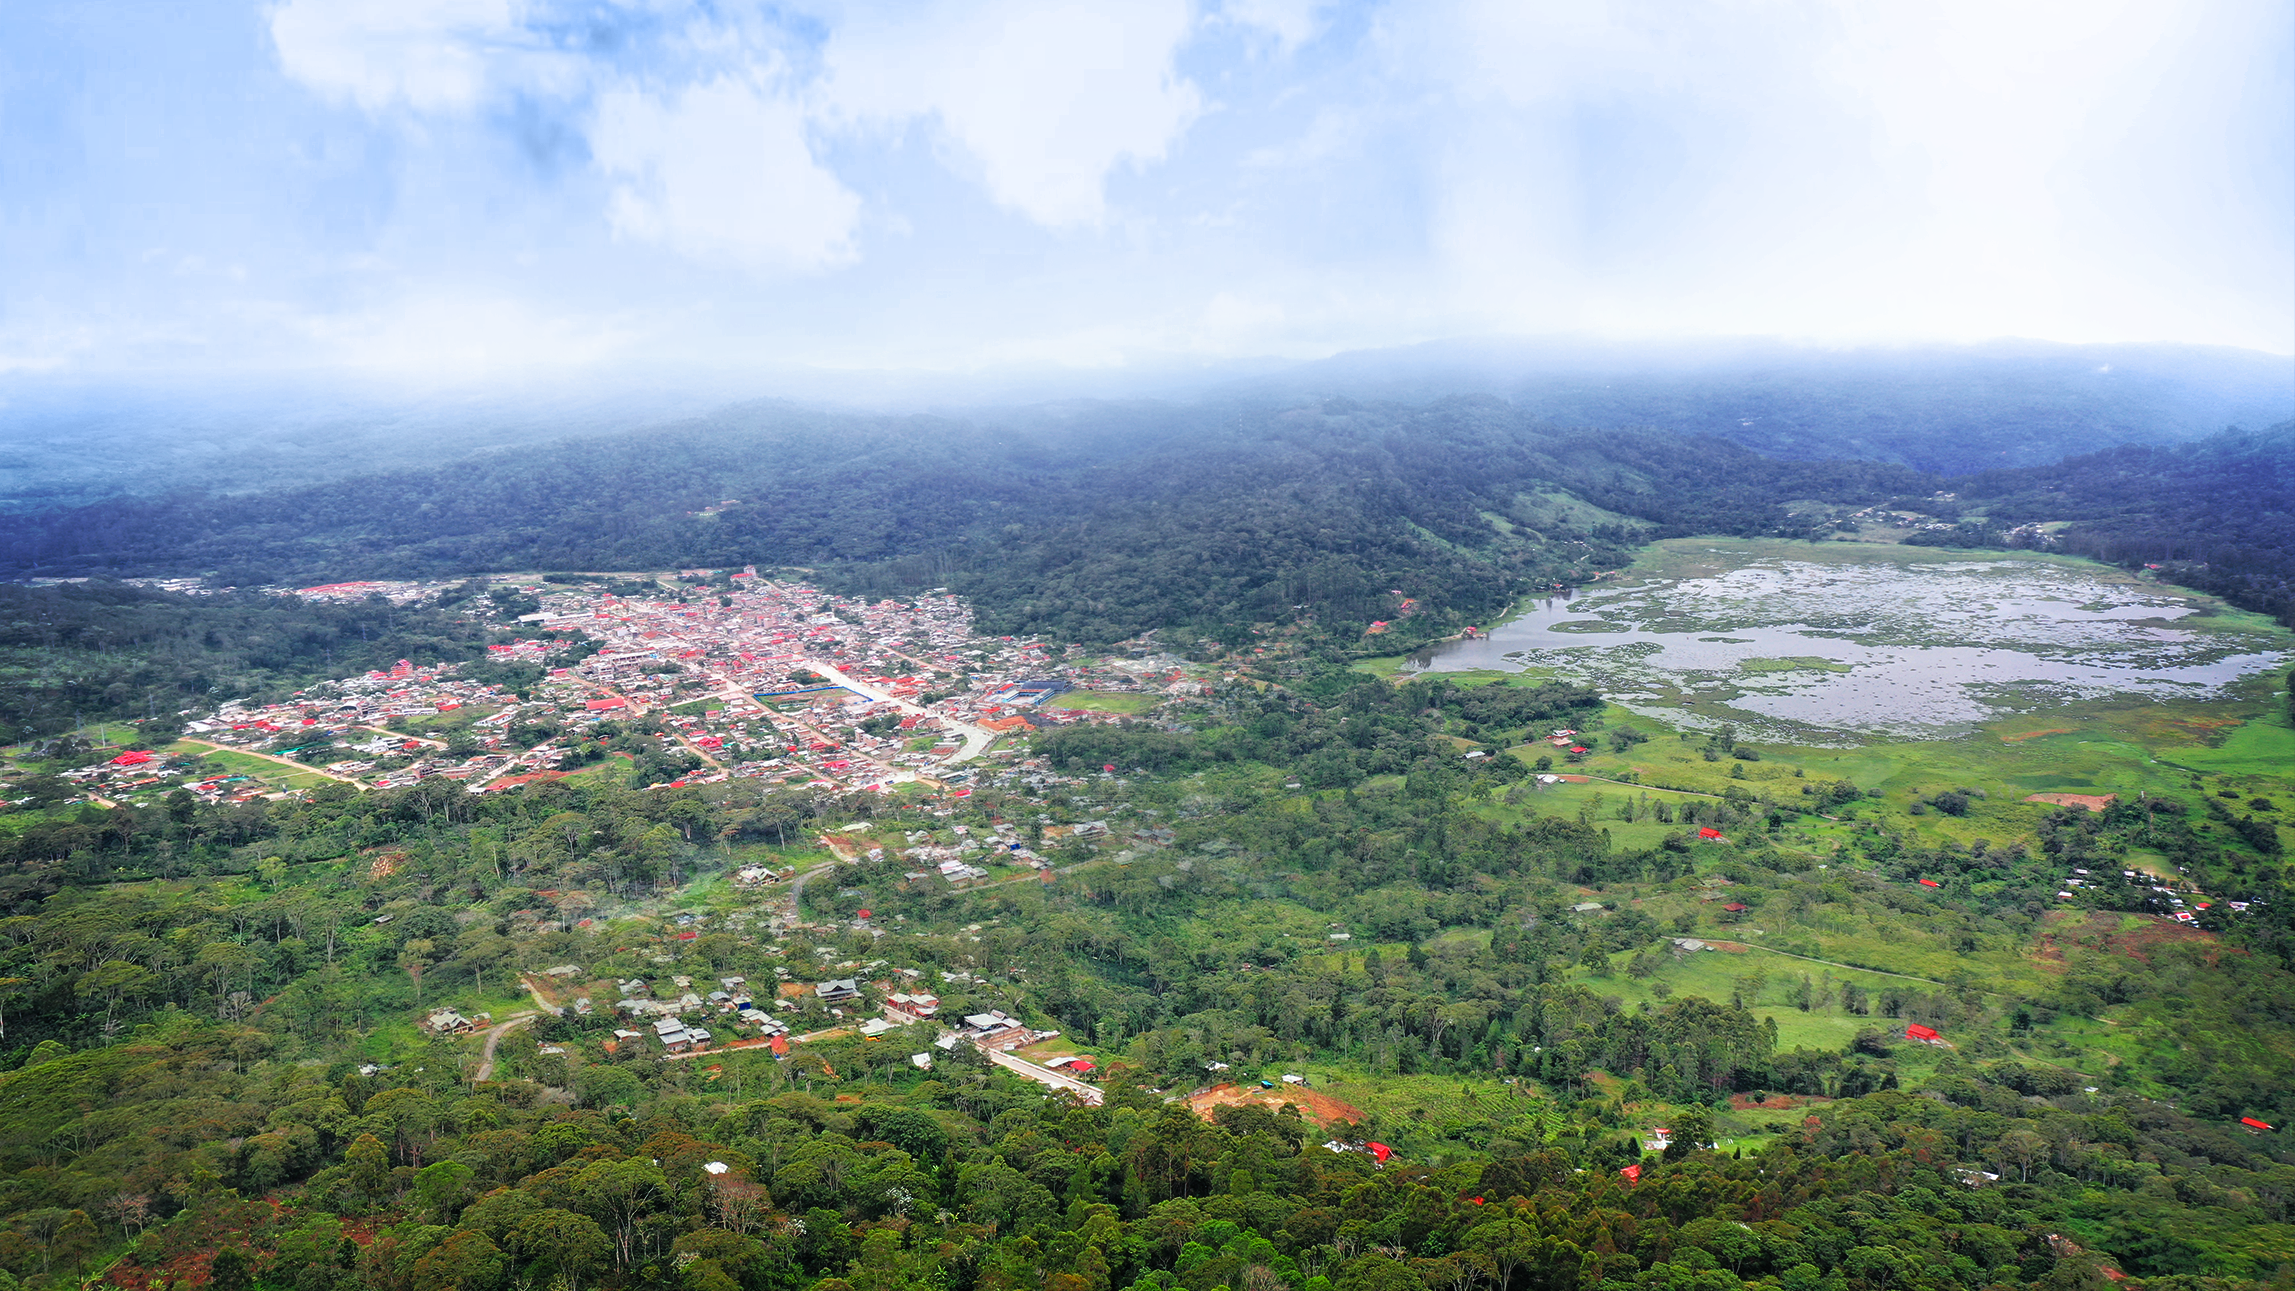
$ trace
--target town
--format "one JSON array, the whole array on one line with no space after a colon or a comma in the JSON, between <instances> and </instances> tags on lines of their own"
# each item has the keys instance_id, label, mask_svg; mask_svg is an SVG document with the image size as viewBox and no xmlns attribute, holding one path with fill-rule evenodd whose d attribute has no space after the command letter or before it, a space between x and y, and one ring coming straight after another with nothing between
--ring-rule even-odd
<instances>
[{"instance_id":1,"label":"town","mask_svg":"<svg viewBox=\"0 0 2295 1291\"><path fill-rule=\"evenodd\" d=\"M835 791L959 787L977 775L975 764L1013 761L1012 737L1053 726L1114 720L1170 697L1207 695L1217 673L1144 645L1112 653L976 634L964 604L944 591L898 602L844 598L744 571L684 571L675 576L611 575L575 585L510 578L494 582L542 606L516 619L521 635L489 646L489 663L537 665L538 677L525 687L477 679L466 666L410 664L312 687L272 704L232 701L186 724L187 745L239 752L275 764L225 775L188 775L147 754L88 771L87 788L126 799L180 787L205 800L244 800L283 791L265 771L286 768L367 788L394 788L434 778L461 782L472 792L495 792L573 774L610 756L634 763L637 727L669 773L651 783L678 786L738 779ZM310 599L386 598L403 601L434 595L452 584L358 583L300 589ZM654 594L615 594L641 580Z\"/></svg>"}]
</instances>

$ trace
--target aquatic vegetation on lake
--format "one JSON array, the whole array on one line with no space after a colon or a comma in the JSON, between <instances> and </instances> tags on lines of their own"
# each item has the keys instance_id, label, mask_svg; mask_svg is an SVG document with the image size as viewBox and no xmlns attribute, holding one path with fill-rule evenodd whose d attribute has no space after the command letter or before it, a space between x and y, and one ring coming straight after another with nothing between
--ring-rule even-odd
<instances>
[{"instance_id":1,"label":"aquatic vegetation on lake","mask_svg":"<svg viewBox=\"0 0 2295 1291\"><path fill-rule=\"evenodd\" d=\"M2252 621L2213 617L2203 599L2099 567L2046 558L1918 556L1887 550L1803 560L1747 544L1733 567L1696 577L1646 576L1643 581L1545 600L1479 640L1443 643L1411 659L1413 669L1436 671L1532 669L1600 684L1626 706L1707 722L1728 720L1805 743L1875 735L1949 739L1985 720L2072 700L2123 694L2199 699L2281 660L2289 649L2286 634ZM1707 545L1698 554L1728 562L1732 549Z\"/></svg>"}]
</instances>

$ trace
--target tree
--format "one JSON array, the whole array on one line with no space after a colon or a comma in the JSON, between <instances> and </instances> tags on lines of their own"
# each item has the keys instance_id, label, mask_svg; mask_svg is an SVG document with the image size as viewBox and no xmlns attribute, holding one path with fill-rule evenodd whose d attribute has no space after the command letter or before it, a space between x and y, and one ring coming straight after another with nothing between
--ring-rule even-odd
<instances>
[{"instance_id":1,"label":"tree","mask_svg":"<svg viewBox=\"0 0 2295 1291\"><path fill-rule=\"evenodd\" d=\"M506 1262L500 1249L483 1233L465 1230L453 1233L421 1257L413 1268L414 1291L490 1291L501 1282Z\"/></svg>"},{"instance_id":2,"label":"tree","mask_svg":"<svg viewBox=\"0 0 2295 1291\"><path fill-rule=\"evenodd\" d=\"M106 1024L110 1023L118 1006L123 1002L141 999L160 985L158 976L140 965L116 959L106 961L80 978L74 989L84 1003L102 1003Z\"/></svg>"},{"instance_id":3,"label":"tree","mask_svg":"<svg viewBox=\"0 0 2295 1291\"><path fill-rule=\"evenodd\" d=\"M614 1243L594 1219L559 1207L538 1212L519 1224L512 1235L512 1247L530 1259L541 1261L565 1277L570 1291L578 1291L583 1276L614 1250Z\"/></svg>"},{"instance_id":4,"label":"tree","mask_svg":"<svg viewBox=\"0 0 2295 1291\"><path fill-rule=\"evenodd\" d=\"M235 1246L225 1246L217 1251L210 1262L209 1285L215 1291L250 1291L254 1282L253 1260L244 1250Z\"/></svg>"},{"instance_id":5,"label":"tree","mask_svg":"<svg viewBox=\"0 0 2295 1291\"><path fill-rule=\"evenodd\" d=\"M476 1173L469 1166L457 1161L439 1161L416 1172L413 1191L416 1201L440 1223L450 1223L468 1193L468 1185Z\"/></svg>"},{"instance_id":6,"label":"tree","mask_svg":"<svg viewBox=\"0 0 2295 1291\"><path fill-rule=\"evenodd\" d=\"M384 1201L390 1191L390 1167L387 1149L374 1135L367 1133L359 1136L345 1152L346 1173L354 1185L372 1202Z\"/></svg>"},{"instance_id":7,"label":"tree","mask_svg":"<svg viewBox=\"0 0 2295 1291\"><path fill-rule=\"evenodd\" d=\"M401 948L397 961L400 968L407 972L415 987L417 1008L421 1007L423 975L432 962L436 945L431 939L418 937L409 939Z\"/></svg>"},{"instance_id":8,"label":"tree","mask_svg":"<svg viewBox=\"0 0 2295 1291\"><path fill-rule=\"evenodd\" d=\"M594 1162L573 1180L574 1196L582 1211L594 1217L613 1238L617 1264L627 1268L633 1260L640 1219L665 1197L665 1180L659 1168L640 1160L607 1160Z\"/></svg>"},{"instance_id":9,"label":"tree","mask_svg":"<svg viewBox=\"0 0 2295 1291\"><path fill-rule=\"evenodd\" d=\"M1664 1154L1666 1160L1678 1160L1711 1145L1713 1129L1710 1113L1698 1108L1688 1108L1673 1115L1673 1134Z\"/></svg>"}]
</instances>

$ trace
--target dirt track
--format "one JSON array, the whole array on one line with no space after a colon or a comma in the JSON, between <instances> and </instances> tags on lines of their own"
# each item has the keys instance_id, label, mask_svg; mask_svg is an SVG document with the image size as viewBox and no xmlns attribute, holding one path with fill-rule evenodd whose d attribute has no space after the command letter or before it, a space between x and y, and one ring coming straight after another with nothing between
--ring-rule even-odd
<instances>
[{"instance_id":1,"label":"dirt track","mask_svg":"<svg viewBox=\"0 0 2295 1291\"><path fill-rule=\"evenodd\" d=\"M508 1032L530 1021L537 1015L533 1013L522 1013L513 1016L493 1027L486 1033L479 1065L471 1078L473 1083L485 1081L490 1078L496 1064L496 1053L499 1043Z\"/></svg>"}]
</instances>

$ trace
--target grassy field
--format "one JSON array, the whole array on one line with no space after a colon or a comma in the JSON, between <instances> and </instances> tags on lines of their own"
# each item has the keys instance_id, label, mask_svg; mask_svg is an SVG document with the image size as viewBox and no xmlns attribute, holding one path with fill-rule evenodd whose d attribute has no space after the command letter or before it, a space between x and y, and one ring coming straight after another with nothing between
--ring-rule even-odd
<instances>
[{"instance_id":1,"label":"grassy field","mask_svg":"<svg viewBox=\"0 0 2295 1291\"><path fill-rule=\"evenodd\" d=\"M1868 821L1931 848L1946 840L1964 847L1981 838L1995 844L2028 838L2055 805L2024 801L2030 794L2046 792L2176 798L2193 807L2220 787L2234 790L2243 798L2295 793L2295 736L2265 677L2254 681L2233 697L2208 703L2168 701L2067 703L2044 715L2020 715L1989 724L1970 737L1949 741L1875 741L1852 748L1814 748L1762 743L1760 761L1704 760L1702 732L1679 733L1661 721L1614 707L1603 714L1606 727L1631 726L1655 737L1620 754L1601 741L1580 765L1556 764L1555 771L1601 778L1591 783L1552 785L1516 808L1494 803L1484 809L1502 820L1528 812L1574 818L1582 811L1620 847L1650 847L1673 827L1615 819L1621 803L1641 795L1675 804L1695 795L1720 795L1733 788L1798 812L1804 787L1844 779L1885 796L1857 803L1836 822L1803 815L1776 840L1786 852L1825 858ZM1979 793L1965 817L1912 809L1919 800L1956 787ZM1544 743L1511 750L1525 762L1553 752ZM2295 834L2282 819L2282 841L2295 845Z\"/></svg>"},{"instance_id":2,"label":"grassy field","mask_svg":"<svg viewBox=\"0 0 2295 1291\"><path fill-rule=\"evenodd\" d=\"M296 770L277 762L231 750L221 749L195 742L180 742L166 750L171 753L184 753L198 758L207 774L244 775L279 789L306 789L330 782L334 778L316 771Z\"/></svg>"},{"instance_id":3,"label":"grassy field","mask_svg":"<svg viewBox=\"0 0 2295 1291\"><path fill-rule=\"evenodd\" d=\"M1313 1063L1260 1073L1235 1073L1238 1080L1275 1079L1284 1071L1306 1076L1314 1089L1362 1110L1369 1131L1414 1160L1438 1161L1447 1155L1486 1150L1491 1138L1502 1137L1533 1146L1561 1128L1563 1120L1552 1104L1530 1084L1508 1084L1496 1079L1419 1074L1374 1076L1360 1070L1324 1067Z\"/></svg>"},{"instance_id":4,"label":"grassy field","mask_svg":"<svg viewBox=\"0 0 2295 1291\"><path fill-rule=\"evenodd\" d=\"M410 715L396 720L402 722L409 732L433 738L443 738L451 733L469 728L472 724L501 710L501 705L474 704L462 706L443 713Z\"/></svg>"},{"instance_id":5,"label":"grassy field","mask_svg":"<svg viewBox=\"0 0 2295 1291\"><path fill-rule=\"evenodd\" d=\"M1045 703L1048 707L1076 709L1123 714L1134 714L1150 710L1162 702L1164 696L1146 693L1069 691L1058 695Z\"/></svg>"}]
</instances>

